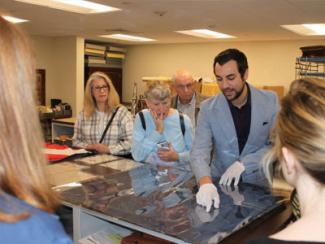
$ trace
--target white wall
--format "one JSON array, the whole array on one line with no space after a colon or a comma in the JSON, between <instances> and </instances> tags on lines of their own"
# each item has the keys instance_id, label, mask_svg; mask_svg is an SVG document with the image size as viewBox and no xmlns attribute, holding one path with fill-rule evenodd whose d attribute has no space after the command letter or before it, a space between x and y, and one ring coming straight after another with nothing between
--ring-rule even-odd
<instances>
[{"instance_id":1,"label":"white wall","mask_svg":"<svg viewBox=\"0 0 325 244\"><path fill-rule=\"evenodd\" d=\"M72 107L74 117L82 108L83 98L84 59L84 39L77 37L45 37L33 36L31 41L33 42L37 68L46 70L46 104L50 106L50 99L55 98L62 99L63 102L68 102Z\"/></svg>"},{"instance_id":2,"label":"white wall","mask_svg":"<svg viewBox=\"0 0 325 244\"><path fill-rule=\"evenodd\" d=\"M77 65L76 74L76 106L74 110L75 115L79 113L83 108L84 90L84 38L82 38L78 37L76 41L77 41L76 46L77 53L76 58L76 67Z\"/></svg>"},{"instance_id":3,"label":"white wall","mask_svg":"<svg viewBox=\"0 0 325 244\"><path fill-rule=\"evenodd\" d=\"M123 96L125 101L131 100L132 94L132 86L135 81L138 82L139 92L142 93L145 87L142 82L141 78L145 76L172 76L176 69L183 68L187 69L193 72L194 76L214 78L212 66L214 57L221 51L228 48L237 48L243 51L247 56L249 64L249 76L248 81L253 84L262 85L283 85L287 88L289 84L295 77L295 58L302 55L299 48L303 46L318 45L322 44L325 40L318 40L316 41L281 41L247 42L228 42L206 43L189 44L147 45L128 47L123 73Z\"/></svg>"},{"instance_id":4,"label":"white wall","mask_svg":"<svg viewBox=\"0 0 325 244\"><path fill-rule=\"evenodd\" d=\"M291 41L235 42L202 43L192 44L173 44L129 46L123 68L123 101L130 101L132 96L132 86L134 81L138 82L139 95L142 93L145 87L142 82L141 78L145 76L172 76L176 69L183 68L187 69L193 72L194 76L201 77L210 77L214 79L212 65L214 57L221 51L227 48L237 48L245 52L248 58L250 68L248 81L253 84L260 85L283 85L287 88L289 84L295 77L295 58L301 55L300 47L304 46L317 45L324 43L325 39L315 41ZM55 38L34 36L33 40L35 48L35 54L37 62L37 68L41 68L46 69L46 103L50 104L50 98L59 98L71 104L74 116L82 109L83 103L83 96L84 58L83 53L84 39L76 37L65 37Z\"/></svg>"},{"instance_id":5,"label":"white wall","mask_svg":"<svg viewBox=\"0 0 325 244\"><path fill-rule=\"evenodd\" d=\"M55 44L54 42L54 38L47 37L33 36L31 40L34 50L36 61L36 68L39 69L45 69L46 75L46 89L45 93L46 99L46 104L49 105L50 103L50 98L54 98L55 96L55 85L57 70L55 65L55 61L57 58L55 54L54 49Z\"/></svg>"}]
</instances>

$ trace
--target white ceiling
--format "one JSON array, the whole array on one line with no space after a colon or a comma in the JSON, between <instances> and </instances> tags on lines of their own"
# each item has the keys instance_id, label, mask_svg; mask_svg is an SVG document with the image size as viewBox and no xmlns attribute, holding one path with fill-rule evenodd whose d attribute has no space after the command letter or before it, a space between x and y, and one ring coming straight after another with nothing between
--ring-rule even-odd
<instances>
[{"instance_id":1,"label":"white ceiling","mask_svg":"<svg viewBox=\"0 0 325 244\"><path fill-rule=\"evenodd\" d=\"M87 15L78 14L9 0L0 0L0 10L2 14L9 14L13 16L30 20L30 22L20 24L32 35L51 36L81 36L87 39L95 39L105 41L113 41L108 39L98 38L98 35L120 33L137 35L155 39L157 43L173 43L206 42L210 40L174 33L178 30L197 29L206 28L238 37L230 41L290 40L307 39L318 39L324 44L325 36L311 37L301 36L283 29L279 25L310 23L325 23L325 0L120 0L92 0L96 2L123 9L122 11L107 13ZM127 44L129 42L120 42Z\"/></svg>"}]
</instances>

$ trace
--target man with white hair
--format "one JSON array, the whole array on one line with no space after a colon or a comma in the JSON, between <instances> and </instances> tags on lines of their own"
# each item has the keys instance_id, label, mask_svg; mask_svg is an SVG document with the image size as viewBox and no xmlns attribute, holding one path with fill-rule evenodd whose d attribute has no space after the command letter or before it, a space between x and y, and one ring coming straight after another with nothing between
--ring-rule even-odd
<instances>
[{"instance_id":1,"label":"man with white hair","mask_svg":"<svg viewBox=\"0 0 325 244\"><path fill-rule=\"evenodd\" d=\"M177 70L173 78L173 85L176 91L177 95L172 98L172 107L187 115L191 120L193 129L196 126L197 116L200 109L200 103L208 97L202 96L199 92L195 91L195 81L191 73L185 70Z\"/></svg>"}]
</instances>

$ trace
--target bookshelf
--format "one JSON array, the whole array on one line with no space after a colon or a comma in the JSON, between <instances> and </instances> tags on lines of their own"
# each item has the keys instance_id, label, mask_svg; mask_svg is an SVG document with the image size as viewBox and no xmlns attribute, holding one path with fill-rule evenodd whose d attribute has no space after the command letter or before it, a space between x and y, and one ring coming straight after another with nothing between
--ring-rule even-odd
<instances>
[{"instance_id":1,"label":"bookshelf","mask_svg":"<svg viewBox=\"0 0 325 244\"><path fill-rule=\"evenodd\" d=\"M86 86L86 83L90 75L94 72L99 71L107 74L112 81L114 86L120 97L121 102L123 101L122 92L122 86L123 78L122 74L123 68L123 63L126 56L126 51L127 51L125 47L117 46L114 44L98 42L90 41L85 41L85 64L84 68L85 68L84 86Z\"/></svg>"},{"instance_id":2,"label":"bookshelf","mask_svg":"<svg viewBox=\"0 0 325 244\"><path fill-rule=\"evenodd\" d=\"M321 79L325 79L325 56L323 57L300 57L296 58L296 80L297 78L310 77L315 77Z\"/></svg>"}]
</instances>

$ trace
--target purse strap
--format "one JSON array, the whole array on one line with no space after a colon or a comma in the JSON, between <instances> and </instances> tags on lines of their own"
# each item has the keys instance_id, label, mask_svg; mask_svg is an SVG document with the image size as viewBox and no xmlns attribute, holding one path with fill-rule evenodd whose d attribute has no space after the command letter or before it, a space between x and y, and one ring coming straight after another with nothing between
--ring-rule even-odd
<instances>
[{"instance_id":1,"label":"purse strap","mask_svg":"<svg viewBox=\"0 0 325 244\"><path fill-rule=\"evenodd\" d=\"M118 106L113 113L111 117L106 126L105 130L104 130L100 140L99 143L103 143L101 142L103 141L107 131L111 124L119 108Z\"/></svg>"}]
</instances>

